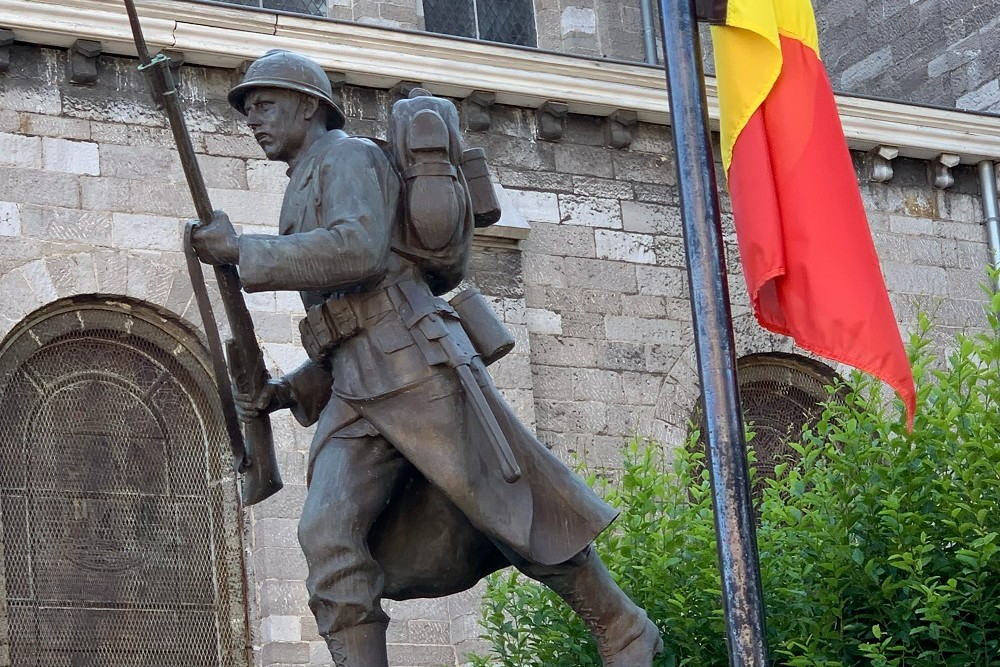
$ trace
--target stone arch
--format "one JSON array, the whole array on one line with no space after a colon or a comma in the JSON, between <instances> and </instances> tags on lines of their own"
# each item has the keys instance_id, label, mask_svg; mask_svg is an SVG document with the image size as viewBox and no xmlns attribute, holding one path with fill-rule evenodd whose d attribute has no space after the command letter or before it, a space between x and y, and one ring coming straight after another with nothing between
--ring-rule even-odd
<instances>
[{"instance_id":1,"label":"stone arch","mask_svg":"<svg viewBox=\"0 0 1000 667\"><path fill-rule=\"evenodd\" d=\"M747 427L754 432L754 438L748 446L755 453L756 481L752 490L754 497L758 497L766 484L765 479L774 477L775 465L797 461L798 455L790 445L798 440L803 428L818 421L825 403L831 398L827 388L841 378L838 373L828 365L812 358L792 353L775 351L745 354L737 359L737 379L743 416ZM692 412L691 421L697 425L702 424L703 416L702 400L699 394ZM696 446L703 450L706 442L701 438Z\"/></svg>"},{"instance_id":2,"label":"stone arch","mask_svg":"<svg viewBox=\"0 0 1000 667\"><path fill-rule=\"evenodd\" d=\"M831 398L827 388L841 378L834 369L824 363L802 355L779 352L748 354L737 360L737 368L741 401L745 420L755 434L751 447L755 451L758 479L773 477L776 464L797 460L797 454L788 444L797 441L804 427L815 424L822 413L823 405Z\"/></svg>"},{"instance_id":3,"label":"stone arch","mask_svg":"<svg viewBox=\"0 0 1000 667\"><path fill-rule=\"evenodd\" d=\"M105 295L113 298L126 297L174 312L177 321L185 321L196 327L200 325L200 318L195 305L183 255L179 252L143 252L132 250L67 245L47 249L45 256L24 262L0 275L0 293L6 296L0 303L0 337L8 335L23 318L55 301L86 295ZM224 317L219 325L225 326Z\"/></svg>"},{"instance_id":4,"label":"stone arch","mask_svg":"<svg viewBox=\"0 0 1000 667\"><path fill-rule=\"evenodd\" d=\"M243 527L234 474L207 355L194 330L167 311L136 299L90 295L58 300L26 316L0 343L0 478L0 639L8 637L11 660L20 667L65 664L156 664L165 667L247 667L248 626L242 541Z\"/></svg>"}]
</instances>

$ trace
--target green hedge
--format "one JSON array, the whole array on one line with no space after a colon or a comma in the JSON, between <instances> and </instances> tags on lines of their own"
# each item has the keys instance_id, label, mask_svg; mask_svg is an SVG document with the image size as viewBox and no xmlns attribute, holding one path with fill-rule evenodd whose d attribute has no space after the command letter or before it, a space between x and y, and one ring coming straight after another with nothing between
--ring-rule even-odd
<instances>
[{"instance_id":1,"label":"green hedge","mask_svg":"<svg viewBox=\"0 0 1000 667\"><path fill-rule=\"evenodd\" d=\"M918 410L912 434L901 424L898 401L885 405L880 384L855 373L840 390L843 400L827 406L818 425L802 434L799 464L781 466L761 499L758 535L771 657L775 665L934 667L1000 666L1000 364L1000 295L991 294L984 335L958 336L947 359L937 359L930 353L930 326L925 317L909 345L918 391ZM621 481L613 485L590 479L609 502L623 510L622 518L598 541L598 549L622 586L659 624L669 653L657 665L727 666L708 476L692 438L687 448L678 448L669 466L658 444L638 439L628 446ZM490 580L483 608L485 636L494 646L490 656L473 658L473 664L512 667L600 667L600 660L581 623L553 593L513 573L503 571Z\"/></svg>"}]
</instances>

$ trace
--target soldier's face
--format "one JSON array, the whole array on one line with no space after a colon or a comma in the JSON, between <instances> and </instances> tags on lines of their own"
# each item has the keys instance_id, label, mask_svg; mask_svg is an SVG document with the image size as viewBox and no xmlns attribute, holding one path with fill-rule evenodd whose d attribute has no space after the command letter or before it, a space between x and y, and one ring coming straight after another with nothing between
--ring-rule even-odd
<instances>
[{"instance_id":1,"label":"soldier's face","mask_svg":"<svg viewBox=\"0 0 1000 667\"><path fill-rule=\"evenodd\" d=\"M255 138L269 159L286 162L294 159L302 149L308 128L308 123L304 113L304 97L296 92L280 89L261 88L250 91L246 96L245 107L248 124L254 134Z\"/></svg>"}]
</instances>

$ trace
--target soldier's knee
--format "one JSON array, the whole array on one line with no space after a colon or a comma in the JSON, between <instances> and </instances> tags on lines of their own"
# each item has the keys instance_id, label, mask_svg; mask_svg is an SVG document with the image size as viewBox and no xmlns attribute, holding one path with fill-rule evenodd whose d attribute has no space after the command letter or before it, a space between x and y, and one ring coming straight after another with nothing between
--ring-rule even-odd
<instances>
[{"instance_id":1,"label":"soldier's knee","mask_svg":"<svg viewBox=\"0 0 1000 667\"><path fill-rule=\"evenodd\" d=\"M317 506L311 506L307 503L298 525L298 540L307 559L314 557L327 557L338 552L353 551L365 545L366 536L358 528L359 521L356 513L350 512L350 503L334 503Z\"/></svg>"}]
</instances>

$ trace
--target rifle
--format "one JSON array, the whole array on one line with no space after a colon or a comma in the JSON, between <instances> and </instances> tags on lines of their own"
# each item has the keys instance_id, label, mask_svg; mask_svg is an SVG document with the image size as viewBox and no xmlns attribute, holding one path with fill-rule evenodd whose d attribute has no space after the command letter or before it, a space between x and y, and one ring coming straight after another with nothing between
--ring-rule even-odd
<instances>
[{"instance_id":1,"label":"rifle","mask_svg":"<svg viewBox=\"0 0 1000 667\"><path fill-rule=\"evenodd\" d=\"M243 473L242 498L244 505L252 505L276 493L283 486L275 455L270 419L265 413L247 422L245 437L241 429L233 398L229 375L217 325L207 291L201 265L191 245L192 232L197 226L209 224L213 218L213 209L188 130L183 117L167 56L161 53L154 58L150 57L133 0L124 0L140 62L139 70L145 74L155 100L167 115L198 217L198 223L189 223L185 229L184 248L189 272L210 349L218 393L237 472ZM236 265L215 266L217 284L234 339L226 342L234 382L239 393L257 397L269 378L253 327L253 323L242 294L240 277Z\"/></svg>"}]
</instances>

